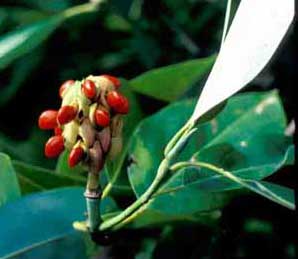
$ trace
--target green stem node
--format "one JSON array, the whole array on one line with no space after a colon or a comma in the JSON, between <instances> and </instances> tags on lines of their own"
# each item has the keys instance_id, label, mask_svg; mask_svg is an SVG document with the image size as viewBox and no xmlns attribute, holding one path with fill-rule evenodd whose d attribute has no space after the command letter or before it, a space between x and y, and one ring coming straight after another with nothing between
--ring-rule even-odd
<instances>
[{"instance_id":1,"label":"green stem node","mask_svg":"<svg viewBox=\"0 0 298 259\"><path fill-rule=\"evenodd\" d=\"M147 203L152 196L156 191L169 170L170 165L173 159L175 159L177 155L185 145L190 137L191 137L195 130L193 128L195 124L192 122L187 122L176 134L171 140L167 146L165 150L165 156L160 164L156 174L155 178L149 187L137 200L118 215L106 221L101 224L99 229L102 231L110 229L116 229L120 228L130 222L142 211L143 205Z\"/></svg>"}]
</instances>

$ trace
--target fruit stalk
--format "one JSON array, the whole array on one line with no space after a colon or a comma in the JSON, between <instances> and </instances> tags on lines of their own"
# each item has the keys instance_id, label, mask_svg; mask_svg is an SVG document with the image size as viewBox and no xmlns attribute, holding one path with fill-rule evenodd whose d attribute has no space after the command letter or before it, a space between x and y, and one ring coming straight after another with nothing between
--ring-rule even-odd
<instances>
[{"instance_id":1,"label":"fruit stalk","mask_svg":"<svg viewBox=\"0 0 298 259\"><path fill-rule=\"evenodd\" d=\"M89 229L90 232L92 233L96 232L101 221L100 214L100 201L102 192L101 191L99 183L99 174L96 174L89 172L87 181L86 190L84 194L86 200L87 214L87 225Z\"/></svg>"}]
</instances>

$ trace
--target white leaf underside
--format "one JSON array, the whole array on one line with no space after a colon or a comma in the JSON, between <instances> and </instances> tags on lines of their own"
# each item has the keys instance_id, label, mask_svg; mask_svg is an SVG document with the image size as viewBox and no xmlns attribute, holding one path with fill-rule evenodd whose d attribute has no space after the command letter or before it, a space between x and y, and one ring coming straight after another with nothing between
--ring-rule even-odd
<instances>
[{"instance_id":1,"label":"white leaf underside","mask_svg":"<svg viewBox=\"0 0 298 259\"><path fill-rule=\"evenodd\" d=\"M294 17L294 0L242 0L239 6L221 50L200 96L191 120L195 121L204 114L248 84L253 79L258 75L260 71L264 68L271 58L285 35Z\"/></svg>"}]
</instances>

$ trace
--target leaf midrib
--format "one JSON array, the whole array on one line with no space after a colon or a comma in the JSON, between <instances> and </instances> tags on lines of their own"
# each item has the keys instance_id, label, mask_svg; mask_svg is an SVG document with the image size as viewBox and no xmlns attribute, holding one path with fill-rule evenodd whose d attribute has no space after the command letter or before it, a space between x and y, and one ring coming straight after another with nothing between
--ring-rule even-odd
<instances>
[{"instance_id":1,"label":"leaf midrib","mask_svg":"<svg viewBox=\"0 0 298 259\"><path fill-rule=\"evenodd\" d=\"M45 188L41 185L36 183L36 182L33 181L29 178L25 176L20 173L18 173L17 176L18 177L22 179L23 181L28 183L32 186L33 186L41 191L43 191L47 189Z\"/></svg>"},{"instance_id":2,"label":"leaf midrib","mask_svg":"<svg viewBox=\"0 0 298 259\"><path fill-rule=\"evenodd\" d=\"M216 174L214 175L209 177L201 180L192 182L188 184L180 185L174 188L168 189L167 190L156 193L154 196L155 197L180 190L187 187L188 186L194 185L199 183L203 183L207 181L213 180L219 178L228 179L221 175ZM236 174L238 174L244 171L253 170L257 170L261 168L270 167L274 167L274 166L278 167L282 162L277 165L275 163L271 163L271 164L257 166L249 167L233 171L232 171L235 176L240 177ZM236 188L231 188L227 190L224 191L227 191L236 189L240 189L235 187ZM247 180L255 180L253 179L244 179ZM286 159L282 160L285 161Z\"/></svg>"},{"instance_id":3,"label":"leaf midrib","mask_svg":"<svg viewBox=\"0 0 298 259\"><path fill-rule=\"evenodd\" d=\"M277 169L279 168L288 160L291 148L293 148L292 144L287 150L285 153L285 154L281 160L277 163L272 163L264 165L252 166L240 169L233 171L232 169L233 174L234 174L238 177L240 176L236 175L244 171L252 170L256 170L261 169L267 167L274 167ZM185 188L188 186L197 184L199 181L196 181L195 181L185 185L180 185L175 188L172 188L165 191L157 192L154 196L162 195L168 193L180 190L181 189ZM219 178L223 178L224 176L216 174L214 174L214 175L204 179L200 180L200 183L201 182L205 182L211 180L213 180ZM232 190L234 189L230 189L228 190ZM229 172L231 171L229 170L228 170Z\"/></svg>"},{"instance_id":4,"label":"leaf midrib","mask_svg":"<svg viewBox=\"0 0 298 259\"><path fill-rule=\"evenodd\" d=\"M46 168L41 167L33 165L28 164L21 161L15 160L13 160L12 163L25 168L26 169L30 170L30 169L38 171L42 173L49 174L60 179L62 179L74 181L81 182L79 183L85 184L85 179L81 177L72 175L66 175L58 174L53 171ZM17 171L17 175L21 174L23 173L21 173ZM24 177L29 178L27 177L23 175Z\"/></svg>"}]
</instances>

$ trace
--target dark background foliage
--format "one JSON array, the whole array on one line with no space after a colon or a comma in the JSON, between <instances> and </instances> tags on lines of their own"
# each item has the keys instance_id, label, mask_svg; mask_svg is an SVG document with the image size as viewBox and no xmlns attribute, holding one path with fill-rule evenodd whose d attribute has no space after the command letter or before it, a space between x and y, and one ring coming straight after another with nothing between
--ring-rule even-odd
<instances>
[{"instance_id":1,"label":"dark background foliage","mask_svg":"<svg viewBox=\"0 0 298 259\"><path fill-rule=\"evenodd\" d=\"M104 6L99 12L83 15L69 20L57 29L46 42L21 58L0 72L0 95L4 94L3 89L12 82L13 78L23 73L23 80L15 93L0 107L0 132L19 146L35 136L37 152L42 152L42 145L47 135L36 130L36 124L39 113L46 108L59 107L58 88L65 79L80 79L89 74L111 74L130 79L150 69L194 58L208 56L217 52L220 42L225 9L225 1L190 0L186 1L176 0L151 1L147 0L113 0L111 4ZM294 213L259 197L250 196L233 202L224 210L219 229L215 231L203 227L177 226L166 234L156 230L137 233L124 233L116 238L113 246L107 248L106 253L112 258L131 258L139 250L140 240L146 239L159 241L153 252L155 258L290 258L294 258L295 239L293 223L295 219ZM271 63L251 85L248 90L265 90L278 88L284 104L289 121L293 118L295 110L294 78L297 73L297 34L294 25ZM49 1L27 0L2 0L0 7L0 33L2 34L25 24L84 2L76 0L55 0ZM295 184L292 167L288 166L270 178L271 181L293 188ZM139 95L145 113L150 114L162 107L165 103ZM44 160L41 155L31 160L33 164L54 168L55 161ZM17 8L21 10L32 9L36 12L30 16L13 15L13 10ZM7 149L3 149L14 158L19 159L16 154Z\"/></svg>"}]
</instances>

